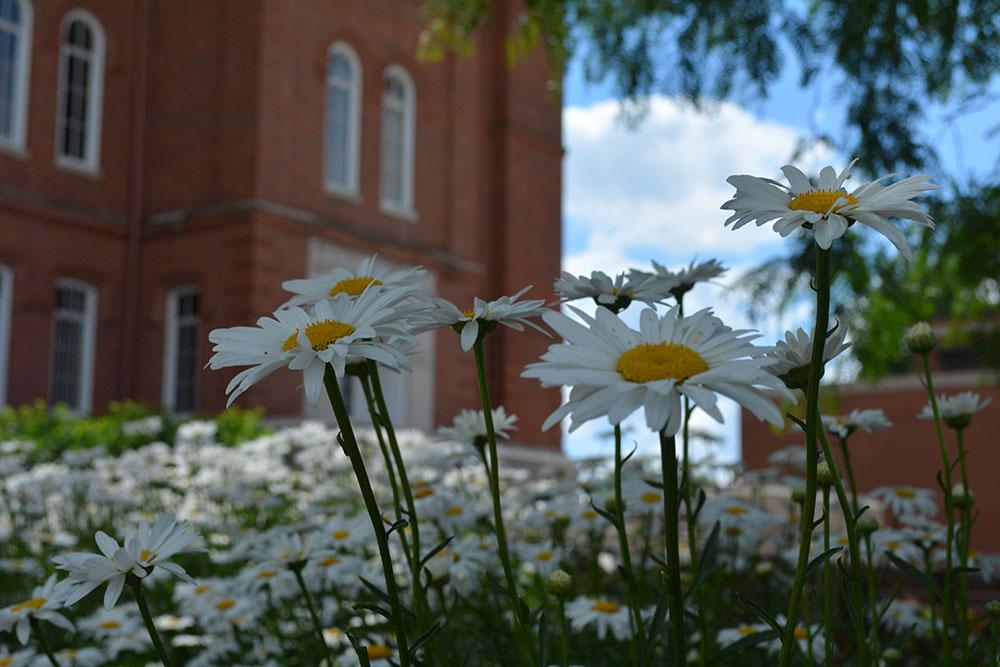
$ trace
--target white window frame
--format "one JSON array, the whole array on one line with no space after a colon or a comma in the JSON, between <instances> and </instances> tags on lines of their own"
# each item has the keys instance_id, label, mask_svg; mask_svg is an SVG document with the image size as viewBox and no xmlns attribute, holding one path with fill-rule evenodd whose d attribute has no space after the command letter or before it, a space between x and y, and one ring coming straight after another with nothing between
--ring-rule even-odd
<instances>
[{"instance_id":1,"label":"white window frame","mask_svg":"<svg viewBox=\"0 0 1000 667\"><path fill-rule=\"evenodd\" d=\"M14 271L7 266L0 264L0 406L7 406L7 394L9 351L11 324L13 291Z\"/></svg>"},{"instance_id":2,"label":"white window frame","mask_svg":"<svg viewBox=\"0 0 1000 667\"><path fill-rule=\"evenodd\" d=\"M93 285L76 279L58 279L56 283L56 291L62 288L79 290L85 293L86 301L86 307L84 315L83 338L81 345L80 391L76 412L83 414L90 414L93 406L93 380L95 361L95 348L98 299L98 291ZM55 353L55 322L59 312L58 306L53 310L50 343L49 395L51 400L52 392L52 373L54 369Z\"/></svg>"},{"instance_id":3,"label":"white window frame","mask_svg":"<svg viewBox=\"0 0 1000 667\"><path fill-rule=\"evenodd\" d=\"M59 73L56 104L55 145L56 165L93 174L98 173L100 166L105 61L105 33L99 20L91 13L82 9L73 9L64 16L60 28ZM69 25L76 20L84 21L91 29L93 40L93 48L89 55L91 73L87 98L87 116L85 132L85 155L82 159L62 153L62 130L64 126L64 99L66 91L68 73L66 68L67 32Z\"/></svg>"},{"instance_id":4,"label":"white window frame","mask_svg":"<svg viewBox=\"0 0 1000 667\"><path fill-rule=\"evenodd\" d=\"M19 152L25 151L27 131L27 104L30 86L31 48L33 29L33 8L31 0L14 0L20 3L21 20L18 26L8 26L17 32L18 48L15 57L14 75L15 79L13 88L14 102L12 110L12 127L10 136L0 135L0 147ZM0 18L0 24L5 22Z\"/></svg>"},{"instance_id":5,"label":"white window frame","mask_svg":"<svg viewBox=\"0 0 1000 667\"><path fill-rule=\"evenodd\" d=\"M384 109L388 101L384 89L384 82L393 77L402 83L406 98L400 110L403 116L402 161L400 168L402 179L402 201L394 201L386 198L380 172L380 206L383 211L412 221L416 219L414 200L415 125L416 107L416 92L412 78L405 68L398 65L390 65L384 70L380 112L380 121ZM380 128L380 138L379 155L381 160L383 156L382 145L384 128Z\"/></svg>"},{"instance_id":6,"label":"white window frame","mask_svg":"<svg viewBox=\"0 0 1000 667\"><path fill-rule=\"evenodd\" d=\"M163 370L162 393L162 407L175 414L190 414L176 412L175 397L176 392L178 341L178 329L182 322L177 313L177 305L180 298L194 294L200 298L200 288L196 285L187 285L173 288L167 295L166 306ZM200 328L200 312L194 318ZM197 403L198 398L196 389L195 402Z\"/></svg>"},{"instance_id":7,"label":"white window frame","mask_svg":"<svg viewBox=\"0 0 1000 667\"><path fill-rule=\"evenodd\" d=\"M362 79L362 69L360 61L354 49L345 42L339 41L332 44L327 51L324 96L323 158L324 184L326 190L332 193L354 197L358 197L360 184L359 171L360 163ZM339 183L333 180L327 172L327 157L330 151L330 138L327 130L331 111L329 101L329 89L334 86L341 86L346 87L349 96L348 108L346 169L347 183ZM351 81L346 86L344 82L335 80L330 70L329 63L333 55L342 55L347 59L352 73Z\"/></svg>"}]
</instances>

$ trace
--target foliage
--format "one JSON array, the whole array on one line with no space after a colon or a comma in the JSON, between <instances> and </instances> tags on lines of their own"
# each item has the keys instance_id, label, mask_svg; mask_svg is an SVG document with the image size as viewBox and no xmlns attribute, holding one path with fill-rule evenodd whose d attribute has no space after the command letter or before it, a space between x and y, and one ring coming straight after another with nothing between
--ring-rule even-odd
<instances>
[{"instance_id":1,"label":"foliage","mask_svg":"<svg viewBox=\"0 0 1000 667\"><path fill-rule=\"evenodd\" d=\"M869 166L878 172L902 166L918 166L935 157L913 130L932 104L953 103L958 114L992 101L988 86L1000 67L1000 4L997 0L868 2L863 0L819 0L805 4L782 0L741 0L721 3L710 0L651 2L647 0L527 0L514 21L505 5L479 0L423 0L426 27L421 44L422 56L438 59L449 51L471 52L478 29L492 20L508 22L507 53L517 61L541 43L548 57L554 82L559 81L573 55L582 55L587 79L597 82L610 76L627 108L641 118L645 100L652 93L679 95L698 105L738 96L764 97L780 75L790 51L799 62L803 87L830 78L847 105L848 136L831 140L850 154L863 155Z\"/></svg>"}]
</instances>

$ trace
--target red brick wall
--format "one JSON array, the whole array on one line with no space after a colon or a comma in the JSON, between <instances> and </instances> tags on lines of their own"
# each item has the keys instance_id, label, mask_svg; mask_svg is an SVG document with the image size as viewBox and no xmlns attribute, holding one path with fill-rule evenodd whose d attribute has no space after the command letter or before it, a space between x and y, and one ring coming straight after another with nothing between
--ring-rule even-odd
<instances>
[{"instance_id":1,"label":"red brick wall","mask_svg":"<svg viewBox=\"0 0 1000 667\"><path fill-rule=\"evenodd\" d=\"M941 468L941 459L933 422L915 418L927 402L927 395L914 376L911 388L853 388L837 393L832 389L825 412L829 414L845 414L854 409L882 408L895 425L887 432L869 434L857 431L848 441L858 486L861 491L892 485L911 485L939 490L935 476ZM1000 431L1000 392L995 387L962 385L946 382L942 377L938 393L955 393L968 389L993 397L993 403L975 418L965 434L970 483L976 495L976 508L982 513L973 530L974 548L992 551L1000 550L1000 489L994 481L1000 468L1000 449L997 435ZM769 453L787 444L802 444L805 436L796 428L784 434L775 434L768 425L760 422L744 411L742 418L742 448L744 465L748 469L766 467ZM945 429L945 437L952 459L958 455L953 430ZM953 479L961 480L957 467ZM835 451L839 446L832 440ZM943 507L939 518L943 520Z\"/></svg>"}]
</instances>

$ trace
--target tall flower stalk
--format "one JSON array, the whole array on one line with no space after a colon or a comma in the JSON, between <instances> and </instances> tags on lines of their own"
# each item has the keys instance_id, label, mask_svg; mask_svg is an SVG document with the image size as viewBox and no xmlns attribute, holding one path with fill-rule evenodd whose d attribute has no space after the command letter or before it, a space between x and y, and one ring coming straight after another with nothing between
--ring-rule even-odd
<instances>
[{"instance_id":1,"label":"tall flower stalk","mask_svg":"<svg viewBox=\"0 0 1000 667\"><path fill-rule=\"evenodd\" d=\"M664 527L667 562L667 588L670 634L670 651L673 665L683 665L687 654L686 645L686 634L684 628L683 597L680 575L679 540L679 495L675 436L667 436L662 430L660 436L660 448L662 472L664 512Z\"/></svg>"},{"instance_id":2,"label":"tall flower stalk","mask_svg":"<svg viewBox=\"0 0 1000 667\"><path fill-rule=\"evenodd\" d=\"M969 613L969 596L968 573L971 542L973 498L968 476L966 457L966 451L964 445L964 428L955 428L962 481L962 496L960 505L961 525L960 538L958 542L959 558L961 570L960 575L960 621L962 633L962 653L965 657L969 652L969 636L971 632Z\"/></svg>"},{"instance_id":3,"label":"tall flower stalk","mask_svg":"<svg viewBox=\"0 0 1000 667\"><path fill-rule=\"evenodd\" d=\"M648 665L649 657L645 624L642 617L639 599L639 583L632 563L625 516L622 489L622 433L621 424L614 426L615 449L614 470L614 525L618 538L625 581L626 598L630 611L632 623L640 653L639 664Z\"/></svg>"},{"instance_id":4,"label":"tall flower stalk","mask_svg":"<svg viewBox=\"0 0 1000 667\"><path fill-rule=\"evenodd\" d=\"M332 367L327 365L324 372L324 385L341 432L340 443L352 466L375 534L386 587L386 594L390 604L391 622L395 629L401 666L408 667L412 662L405 630L405 623L389 547L387 534L381 512L378 506L349 415L336 375Z\"/></svg>"},{"instance_id":5,"label":"tall flower stalk","mask_svg":"<svg viewBox=\"0 0 1000 667\"><path fill-rule=\"evenodd\" d=\"M132 574L126 575L126 583L130 588L140 611L141 616L156 652L164 667L173 667L174 664L162 641L156 628L142 587L141 579Z\"/></svg>"}]
</instances>

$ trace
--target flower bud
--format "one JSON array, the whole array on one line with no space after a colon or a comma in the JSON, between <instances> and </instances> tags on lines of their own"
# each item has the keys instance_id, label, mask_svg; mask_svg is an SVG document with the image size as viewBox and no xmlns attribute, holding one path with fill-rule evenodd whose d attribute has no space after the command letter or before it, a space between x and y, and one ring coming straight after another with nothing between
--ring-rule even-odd
<instances>
[{"instance_id":1,"label":"flower bud","mask_svg":"<svg viewBox=\"0 0 1000 667\"><path fill-rule=\"evenodd\" d=\"M861 534L869 535L877 531L879 527L878 521L874 517L865 515L859 520L856 527Z\"/></svg>"},{"instance_id":2,"label":"flower bud","mask_svg":"<svg viewBox=\"0 0 1000 667\"><path fill-rule=\"evenodd\" d=\"M964 509L973 505L975 501L975 494L971 488L967 489L963 483L956 483L952 489L952 497L955 508Z\"/></svg>"},{"instance_id":3,"label":"flower bud","mask_svg":"<svg viewBox=\"0 0 1000 667\"><path fill-rule=\"evenodd\" d=\"M617 502L614 494L610 493L605 497L604 509L613 515L617 514ZM625 503L624 498L622 501L622 510L624 513Z\"/></svg>"},{"instance_id":4,"label":"flower bud","mask_svg":"<svg viewBox=\"0 0 1000 667\"><path fill-rule=\"evenodd\" d=\"M920 322L908 328L904 333L904 340L909 350L915 354L926 354L933 350L936 345L936 339L931 329L930 325L926 322Z\"/></svg>"},{"instance_id":5,"label":"flower bud","mask_svg":"<svg viewBox=\"0 0 1000 667\"><path fill-rule=\"evenodd\" d=\"M882 653L882 660L887 664L898 664L902 658L902 654L900 650L894 647L890 647L885 649Z\"/></svg>"},{"instance_id":6,"label":"flower bud","mask_svg":"<svg viewBox=\"0 0 1000 667\"><path fill-rule=\"evenodd\" d=\"M767 577L773 572L774 566L773 562L768 560L764 560L757 563L755 566L754 570L757 575L763 577Z\"/></svg>"},{"instance_id":7,"label":"flower bud","mask_svg":"<svg viewBox=\"0 0 1000 667\"><path fill-rule=\"evenodd\" d=\"M797 487L792 490L791 495L791 499L798 504L804 504L806 497L806 489L803 487Z\"/></svg>"},{"instance_id":8,"label":"flower bud","mask_svg":"<svg viewBox=\"0 0 1000 667\"><path fill-rule=\"evenodd\" d=\"M995 599L988 602L984 605L984 610L992 619L996 620L1000 619L1000 600Z\"/></svg>"},{"instance_id":9,"label":"flower bud","mask_svg":"<svg viewBox=\"0 0 1000 667\"><path fill-rule=\"evenodd\" d=\"M833 470L827 461L822 461L818 463L817 470L817 477L818 483L824 487L830 487L834 485L836 480Z\"/></svg>"},{"instance_id":10,"label":"flower bud","mask_svg":"<svg viewBox=\"0 0 1000 667\"><path fill-rule=\"evenodd\" d=\"M573 582L571 576L566 572L560 569L555 571L547 577L546 585L549 592L558 597L562 597L568 594L571 590Z\"/></svg>"}]
</instances>

